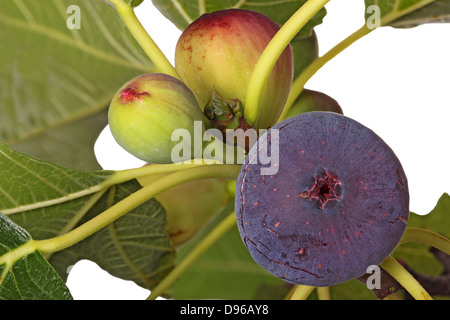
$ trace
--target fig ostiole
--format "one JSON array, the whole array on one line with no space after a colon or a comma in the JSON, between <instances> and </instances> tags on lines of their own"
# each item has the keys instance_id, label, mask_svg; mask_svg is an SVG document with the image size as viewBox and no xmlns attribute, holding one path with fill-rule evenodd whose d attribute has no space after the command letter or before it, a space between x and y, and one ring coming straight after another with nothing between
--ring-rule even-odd
<instances>
[{"instance_id":1,"label":"fig ostiole","mask_svg":"<svg viewBox=\"0 0 450 320\"><path fill-rule=\"evenodd\" d=\"M187 151L182 155L177 155L177 159L189 160L197 156L198 151L195 147L195 141L188 139L183 139L181 143L172 137L175 130L183 130L193 139L195 135L195 130L200 130L202 135L204 128L197 128L199 123L203 123L203 114L191 90L181 81L169 75L160 73L152 73L139 76L129 81L120 88L111 101L108 117L111 133L119 145L134 156L149 163L174 163L172 153L176 149ZM179 143L183 144L181 148Z\"/></svg>"},{"instance_id":2,"label":"fig ostiole","mask_svg":"<svg viewBox=\"0 0 450 320\"><path fill-rule=\"evenodd\" d=\"M282 121L269 130L250 151L237 180L235 204L236 215L241 238L255 261L274 275L290 283L321 287L338 284L365 274L369 266L378 265L394 250L404 233L409 216L409 196L407 180L399 160L389 146L371 130L351 118L332 112L307 112ZM261 175L261 164L251 162L264 145L276 144L279 149L278 173L270 176ZM278 132L274 140L274 132Z\"/></svg>"},{"instance_id":3,"label":"fig ostiole","mask_svg":"<svg viewBox=\"0 0 450 320\"><path fill-rule=\"evenodd\" d=\"M178 247L186 243L198 234L201 230L215 215L219 213L228 199L227 181L220 179L202 179L181 184L158 194L154 197L164 208L166 215L166 221L167 229L171 242L174 247ZM165 175L153 175L148 177L142 177L137 179L142 186L152 183Z\"/></svg>"},{"instance_id":4,"label":"fig ostiole","mask_svg":"<svg viewBox=\"0 0 450 320\"><path fill-rule=\"evenodd\" d=\"M205 14L189 25L180 37L176 45L175 62L175 67L181 78L195 94L201 108L205 108L215 89L225 102L239 100L245 108L245 98L248 84L254 68L260 56L280 27L270 18L255 11L239 9L228 9ZM253 124L255 128L267 128L275 124L279 117L286 101L292 84L293 74L293 54L290 44L283 52L272 70L263 92L260 107L260 116L257 123Z\"/></svg>"}]
</instances>

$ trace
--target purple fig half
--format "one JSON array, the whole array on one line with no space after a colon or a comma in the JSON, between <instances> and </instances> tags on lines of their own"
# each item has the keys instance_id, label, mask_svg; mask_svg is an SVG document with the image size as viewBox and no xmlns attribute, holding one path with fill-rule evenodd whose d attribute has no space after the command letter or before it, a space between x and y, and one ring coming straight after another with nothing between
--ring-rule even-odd
<instances>
[{"instance_id":1,"label":"purple fig half","mask_svg":"<svg viewBox=\"0 0 450 320\"><path fill-rule=\"evenodd\" d=\"M371 130L351 118L332 112L310 112L295 116L279 123L261 137L250 151L237 180L235 206L239 230L243 241L255 261L274 275L290 283L314 286L332 286L363 275L369 266L380 264L396 247L404 233L409 216L409 196L407 180L399 160L389 146ZM278 173L270 176L260 174L262 166L255 160L262 149L279 151Z\"/></svg>"}]
</instances>

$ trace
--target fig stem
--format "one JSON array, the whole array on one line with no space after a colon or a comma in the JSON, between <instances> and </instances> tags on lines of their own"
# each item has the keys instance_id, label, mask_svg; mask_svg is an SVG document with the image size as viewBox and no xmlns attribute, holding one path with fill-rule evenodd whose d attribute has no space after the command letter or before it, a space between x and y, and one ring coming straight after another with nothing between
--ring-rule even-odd
<instances>
[{"instance_id":1,"label":"fig stem","mask_svg":"<svg viewBox=\"0 0 450 320\"><path fill-rule=\"evenodd\" d=\"M334 47L324 55L315 60L295 79L283 111L279 120L280 121L285 119L291 107L303 90L305 85L310 78L329 61L335 57L355 42L375 30L377 28L368 28L366 23L363 26L345 39ZM429 4L432 0L430 1L422 1L414 5L409 6L408 8L400 11L396 10L382 17L380 26L387 26L392 22L420 8Z\"/></svg>"},{"instance_id":2,"label":"fig stem","mask_svg":"<svg viewBox=\"0 0 450 320\"><path fill-rule=\"evenodd\" d=\"M255 67L250 79L245 98L245 107L244 112L246 121L251 125L255 124L259 117L259 104L264 87L271 72L274 66L284 50L293 38L316 13L325 6L325 4L331 0L309 0L299 8L280 29L271 40L261 55Z\"/></svg>"},{"instance_id":3,"label":"fig stem","mask_svg":"<svg viewBox=\"0 0 450 320\"><path fill-rule=\"evenodd\" d=\"M383 268L401 284L416 300L432 300L432 297L428 293L414 277L390 255L379 265Z\"/></svg>"},{"instance_id":4,"label":"fig stem","mask_svg":"<svg viewBox=\"0 0 450 320\"><path fill-rule=\"evenodd\" d=\"M303 285L296 285L296 286L290 298L290 300L306 300L315 288L315 287Z\"/></svg>"},{"instance_id":5,"label":"fig stem","mask_svg":"<svg viewBox=\"0 0 450 320\"><path fill-rule=\"evenodd\" d=\"M180 76L164 54L146 31L138 19L132 7L123 0L107 0L114 6L129 30L139 44L147 55L155 65L156 69L161 73L165 73L181 80Z\"/></svg>"},{"instance_id":6,"label":"fig stem","mask_svg":"<svg viewBox=\"0 0 450 320\"><path fill-rule=\"evenodd\" d=\"M450 255L450 240L432 231L420 228L416 228L408 227L405 232L400 242L400 244L408 242L421 242L434 247Z\"/></svg>"},{"instance_id":7,"label":"fig stem","mask_svg":"<svg viewBox=\"0 0 450 320\"><path fill-rule=\"evenodd\" d=\"M236 224L236 213L233 211L212 230L187 256L164 278L151 292L147 300L154 300L166 292L191 265L213 245Z\"/></svg>"},{"instance_id":8,"label":"fig stem","mask_svg":"<svg viewBox=\"0 0 450 320\"><path fill-rule=\"evenodd\" d=\"M309 79L313 77L316 73L319 70L327 63L355 42L371 32L372 30L365 25L359 29L341 42L331 49L324 55L316 59L295 79L293 83L286 103L282 113L280 117L279 121L286 119L291 107L300 95Z\"/></svg>"},{"instance_id":9,"label":"fig stem","mask_svg":"<svg viewBox=\"0 0 450 320\"><path fill-rule=\"evenodd\" d=\"M206 159L196 159L180 163L168 164L157 164L147 165L142 167L130 169L123 170L115 172L105 183L109 186L115 184L119 184L133 179L155 175L167 173L173 173L173 172L186 170L201 166L207 166L214 163Z\"/></svg>"},{"instance_id":10,"label":"fig stem","mask_svg":"<svg viewBox=\"0 0 450 320\"><path fill-rule=\"evenodd\" d=\"M331 300L330 292L330 288L328 287L317 287L317 292L319 301L320 300Z\"/></svg>"},{"instance_id":11,"label":"fig stem","mask_svg":"<svg viewBox=\"0 0 450 320\"><path fill-rule=\"evenodd\" d=\"M201 179L212 178L235 179L240 172L241 166L237 165L226 165L221 164L197 167L186 170L180 172L176 172L159 179L152 183L133 193L126 198L112 206L97 216L78 227L62 235L50 239L34 241L36 248L43 254L50 254L67 248L79 242L113 222L127 213L155 196L161 192L183 183Z\"/></svg>"}]
</instances>

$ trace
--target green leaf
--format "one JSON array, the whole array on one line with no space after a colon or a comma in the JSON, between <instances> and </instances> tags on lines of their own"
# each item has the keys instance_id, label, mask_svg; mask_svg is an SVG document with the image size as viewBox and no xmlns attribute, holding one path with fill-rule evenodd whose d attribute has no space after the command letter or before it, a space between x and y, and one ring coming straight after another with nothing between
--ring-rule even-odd
<instances>
[{"instance_id":1,"label":"green leaf","mask_svg":"<svg viewBox=\"0 0 450 320\"><path fill-rule=\"evenodd\" d=\"M0 98L0 140L24 152L68 167L92 170L100 169L93 151L93 145L99 134L108 122L104 113L114 93L124 83L137 75L153 71L154 67L126 28L118 14L105 1L79 0L37 1L32 0L0 1L0 89L1 93Z\"/></svg>"},{"instance_id":2,"label":"green leaf","mask_svg":"<svg viewBox=\"0 0 450 320\"><path fill-rule=\"evenodd\" d=\"M242 241L236 225L187 270L171 289L170 294L176 299L283 299L287 294L291 286L270 274L264 269L254 262ZM230 203L205 229L196 239L178 250L178 258L179 262L225 215L230 213L233 203Z\"/></svg>"},{"instance_id":3,"label":"green leaf","mask_svg":"<svg viewBox=\"0 0 450 320\"><path fill-rule=\"evenodd\" d=\"M426 228L442 235L450 239L450 197L448 193L444 193L439 199L436 205L432 211L426 215L419 215L412 213L408 223L408 227Z\"/></svg>"},{"instance_id":4,"label":"green leaf","mask_svg":"<svg viewBox=\"0 0 450 320\"><path fill-rule=\"evenodd\" d=\"M432 275L439 275L443 271L443 267L434 254L429 251L430 247L427 245L420 243L406 243L399 246L395 251L393 255L396 258L404 260L407 264L415 270L422 273ZM426 215L418 215L414 213L410 213L410 218L408 223L408 227L412 227L428 229L445 237L450 239L450 196L445 192L440 198L432 211Z\"/></svg>"},{"instance_id":5,"label":"green leaf","mask_svg":"<svg viewBox=\"0 0 450 320\"><path fill-rule=\"evenodd\" d=\"M38 251L33 249L31 236L23 229L15 224L5 216L0 213L0 299L9 300L71 300L72 297L68 289L57 273Z\"/></svg>"},{"instance_id":6,"label":"green leaf","mask_svg":"<svg viewBox=\"0 0 450 320\"><path fill-rule=\"evenodd\" d=\"M46 130L40 134L13 145L15 150L29 154L40 159L44 159L55 162L62 166L69 168L75 168L89 170L101 169L93 152L96 140L99 135L108 122L107 111L106 109L96 114L93 114L88 117L70 122L63 126Z\"/></svg>"},{"instance_id":7,"label":"green leaf","mask_svg":"<svg viewBox=\"0 0 450 320\"><path fill-rule=\"evenodd\" d=\"M9 216L12 220L26 229L37 240L53 238L69 231L104 211L109 207L141 188L140 184L135 180L118 184L114 181L115 173L111 171L85 172L80 170L69 169L47 162L35 159L25 154L19 153L0 143L0 166L3 178L0 182L0 210ZM123 279L132 280L145 287L149 287L158 282L174 264L174 254L166 228L166 218L164 210L156 200L150 200L128 213L123 217L76 245L52 256L50 260L64 280L67 275L67 268L82 259L90 259L112 274Z\"/></svg>"},{"instance_id":8,"label":"green leaf","mask_svg":"<svg viewBox=\"0 0 450 320\"><path fill-rule=\"evenodd\" d=\"M365 284L355 279L348 281L341 284L330 287L330 295L332 300L375 300L376 298L374 294L369 290Z\"/></svg>"},{"instance_id":9,"label":"green leaf","mask_svg":"<svg viewBox=\"0 0 450 320\"><path fill-rule=\"evenodd\" d=\"M400 28L408 28L417 26L428 23L441 23L450 22L450 0L365 0L366 7L366 20L374 13L372 10L367 10L371 6L378 6L381 16L381 26L390 26Z\"/></svg>"},{"instance_id":10,"label":"green leaf","mask_svg":"<svg viewBox=\"0 0 450 320\"><path fill-rule=\"evenodd\" d=\"M68 267L83 259L91 260L114 276L127 280L131 280L143 287L152 289L175 265L175 253L171 245L167 231L165 211L157 201L152 199L128 213L98 232L70 248L54 254L49 260L65 281ZM134 179L133 181L118 185L112 188L103 196L80 222L80 224L94 217L109 207L112 203L116 203L141 187Z\"/></svg>"},{"instance_id":11,"label":"green leaf","mask_svg":"<svg viewBox=\"0 0 450 320\"><path fill-rule=\"evenodd\" d=\"M84 198L80 204L84 204L86 198L106 187L101 184L106 182L114 173L109 171L88 172L72 169L68 169L52 163L39 160L24 154L15 151L4 144L0 143L0 165L2 177L0 181L0 211L7 215L11 215L34 210L41 210L43 215L46 215L46 209L56 205L65 203L77 199ZM66 211L58 208L59 215L56 219L61 219ZM47 226L51 230L55 230L54 226Z\"/></svg>"},{"instance_id":12,"label":"green leaf","mask_svg":"<svg viewBox=\"0 0 450 320\"><path fill-rule=\"evenodd\" d=\"M212 0L203 0L199 1L185 0L152 0L153 4L157 7L159 11L177 26L180 30L184 30L188 25L205 13L232 8L246 9L260 12L270 17L281 26L307 1L305 0L292 1L278 0L234 0L230 1ZM327 11L323 9L311 19L300 32L301 35L310 35L313 27L321 23Z\"/></svg>"}]
</instances>

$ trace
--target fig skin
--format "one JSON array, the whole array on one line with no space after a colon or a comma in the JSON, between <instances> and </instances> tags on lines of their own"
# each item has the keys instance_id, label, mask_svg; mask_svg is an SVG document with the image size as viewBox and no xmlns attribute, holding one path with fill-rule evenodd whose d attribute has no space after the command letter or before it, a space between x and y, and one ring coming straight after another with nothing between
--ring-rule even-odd
<instances>
[{"instance_id":1,"label":"fig skin","mask_svg":"<svg viewBox=\"0 0 450 320\"><path fill-rule=\"evenodd\" d=\"M290 283L314 286L329 286L341 283L365 274L368 266L380 264L396 247L404 233L409 216L409 196L407 180L399 160L394 153L379 136L356 121L342 115L330 112L309 112L284 120L272 128L279 129L279 172L272 176L261 176L261 165L249 163L249 159L255 159L261 144L256 144L250 151L237 180L235 206L238 225L242 240L255 261L274 275ZM258 140L268 144L267 149L271 151L272 137L272 130Z\"/></svg>"},{"instance_id":2,"label":"fig skin","mask_svg":"<svg viewBox=\"0 0 450 320\"><path fill-rule=\"evenodd\" d=\"M166 213L167 230L172 244L176 248L186 243L194 237L208 222L212 218L219 213L229 198L226 180L218 179L203 179L182 184L158 194L155 199L161 203ZM151 183L165 175L153 175L149 177L142 177L137 179L141 186Z\"/></svg>"},{"instance_id":3,"label":"fig skin","mask_svg":"<svg viewBox=\"0 0 450 320\"><path fill-rule=\"evenodd\" d=\"M199 19L190 24L180 37L176 45L175 60L176 69L182 79L194 93L203 111L210 99L214 88L225 102L236 99L240 100L245 105L245 97L249 81L257 61L267 45L279 29L278 25L270 18L260 13L248 10L238 9L227 9L202 15ZM270 127L278 120L288 96L292 84L294 68L292 46L288 45L273 68L262 94L260 109L260 117L253 127L262 129Z\"/></svg>"},{"instance_id":4,"label":"fig skin","mask_svg":"<svg viewBox=\"0 0 450 320\"><path fill-rule=\"evenodd\" d=\"M291 42L292 47L293 51L294 61L294 79L300 75L313 61L319 57L319 45L317 36L314 29L309 36L303 37L295 37Z\"/></svg>"},{"instance_id":5,"label":"fig skin","mask_svg":"<svg viewBox=\"0 0 450 320\"><path fill-rule=\"evenodd\" d=\"M322 111L333 112L343 114L343 110L337 101L324 93L308 89L304 89L300 95L291 107L285 118L289 118L299 114L308 112L317 111Z\"/></svg>"},{"instance_id":6,"label":"fig skin","mask_svg":"<svg viewBox=\"0 0 450 320\"><path fill-rule=\"evenodd\" d=\"M187 129L194 138L194 121L203 121L203 115L193 94L187 86L179 80L166 74L158 73L151 73L139 76L129 81L120 88L111 101L108 117L111 133L119 145L136 157L150 163L172 163L171 154L173 147L181 142L171 140L172 132L177 129ZM194 156L194 144L191 140L191 156Z\"/></svg>"}]
</instances>

